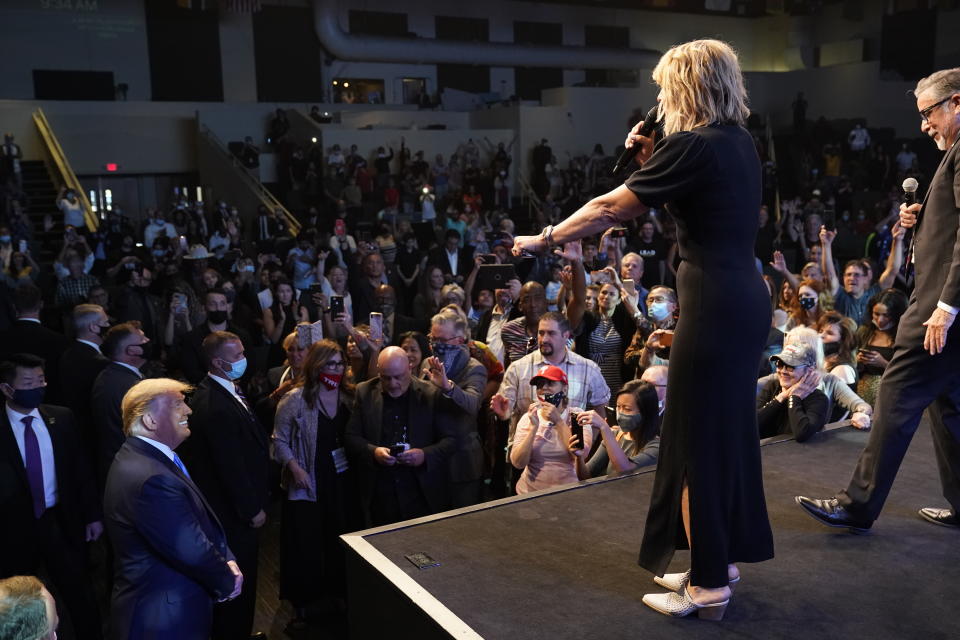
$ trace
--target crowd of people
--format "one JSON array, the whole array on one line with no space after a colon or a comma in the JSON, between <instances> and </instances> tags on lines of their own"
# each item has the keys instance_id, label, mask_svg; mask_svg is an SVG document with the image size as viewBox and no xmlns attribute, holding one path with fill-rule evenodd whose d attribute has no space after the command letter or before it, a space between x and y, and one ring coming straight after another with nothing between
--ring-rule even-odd
<instances>
[{"instance_id":1,"label":"crowd of people","mask_svg":"<svg viewBox=\"0 0 960 640\"><path fill-rule=\"evenodd\" d=\"M76 637L99 638L102 626L85 548L107 537L114 556L102 566L114 588L111 624L134 630L150 615L136 600L137 550L162 523L144 514L142 500L164 509L164 487L139 476L132 461L154 453L137 447L134 438L163 443L170 473L199 490L203 534L229 569L196 581L217 597L210 623L217 638L245 637L253 631L259 532L269 518L280 517L280 596L295 608L291 634L306 627L313 606L323 600L342 610L347 597L340 534L657 463L673 328L678 320L676 224L664 208L542 257L512 256L516 227L536 230L581 204L589 191L608 188L602 148L567 172L557 171L545 139L534 152L532 186L542 206L532 218L512 207L510 147L469 140L449 160L385 146L369 161L356 149L303 149L285 140L281 122L272 141L284 150L282 189L302 225L294 238L282 212L262 208L249 218L227 202L196 203L179 196L168 206L147 209L139 225L114 208L95 231L86 231L71 192L57 197L65 232L53 265L37 265L30 229L17 214L1 221L0 385L14 438L3 442L24 464L5 463L12 488L0 502L10 521L0 556L0 576L46 574ZM765 356L757 365L758 437L790 435L802 443L838 419L869 429L877 382L889 361L910 278L892 196L862 221L843 207L845 181L813 189L809 201L786 201L780 218L765 204L756 246L757 268L765 272L773 318ZM154 551L175 568L197 549L172 546ZM729 291L730 313L736 314L737 291Z\"/></svg>"}]
</instances>

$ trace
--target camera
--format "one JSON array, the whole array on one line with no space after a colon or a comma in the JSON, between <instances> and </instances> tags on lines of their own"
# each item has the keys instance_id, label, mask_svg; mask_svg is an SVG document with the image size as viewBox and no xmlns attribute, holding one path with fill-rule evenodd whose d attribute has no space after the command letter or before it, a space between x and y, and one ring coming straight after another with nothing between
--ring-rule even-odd
<instances>
[{"instance_id":1,"label":"camera","mask_svg":"<svg viewBox=\"0 0 960 640\"><path fill-rule=\"evenodd\" d=\"M624 227L614 227L611 232L611 237L615 238L619 238L626 237L627 233L627 229Z\"/></svg>"},{"instance_id":2,"label":"camera","mask_svg":"<svg viewBox=\"0 0 960 640\"><path fill-rule=\"evenodd\" d=\"M397 443L389 447L390 455L395 458L409 449L409 444L405 443Z\"/></svg>"}]
</instances>

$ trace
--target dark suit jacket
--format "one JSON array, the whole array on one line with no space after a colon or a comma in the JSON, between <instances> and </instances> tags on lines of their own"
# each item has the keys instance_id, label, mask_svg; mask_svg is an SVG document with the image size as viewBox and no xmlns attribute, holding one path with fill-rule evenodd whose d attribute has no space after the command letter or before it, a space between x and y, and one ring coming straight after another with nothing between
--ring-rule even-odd
<instances>
[{"instance_id":1,"label":"dark suit jacket","mask_svg":"<svg viewBox=\"0 0 960 640\"><path fill-rule=\"evenodd\" d=\"M103 369L94 381L91 391L91 411L95 425L97 442L97 476L101 487L105 482L107 473L115 455L125 441L121 415L121 401L128 390L142 379L128 368L116 362L110 362Z\"/></svg>"},{"instance_id":2,"label":"dark suit jacket","mask_svg":"<svg viewBox=\"0 0 960 640\"><path fill-rule=\"evenodd\" d=\"M454 422L457 432L457 450L450 458L450 478L452 482L469 482L481 479L483 472L483 452L478 431L478 423L477 418L487 381L487 369L477 360L471 357L463 368L450 377L456 385L449 394L441 394L441 406L448 407L454 416Z\"/></svg>"},{"instance_id":3,"label":"dark suit jacket","mask_svg":"<svg viewBox=\"0 0 960 640\"><path fill-rule=\"evenodd\" d=\"M95 465L96 445L96 437L91 404L91 392L96 378L109 362L100 352L89 345L75 340L62 354L59 360L59 374L62 387L62 403L73 411L80 429L80 436L89 454L90 465Z\"/></svg>"},{"instance_id":4,"label":"dark suit jacket","mask_svg":"<svg viewBox=\"0 0 960 640\"><path fill-rule=\"evenodd\" d=\"M226 563L234 557L227 545L223 528L199 489L159 450L136 437L131 437L121 447L109 472L104 499L106 525L115 553L115 578L111 609L110 637L116 640L147 638L159 640L206 640L210 633L213 601L231 594L235 580Z\"/></svg>"},{"instance_id":5,"label":"dark suit jacket","mask_svg":"<svg viewBox=\"0 0 960 640\"><path fill-rule=\"evenodd\" d=\"M67 538L66 542L83 558L85 541L85 525L101 519L99 495L85 457L76 454L80 446L77 426L72 412L68 408L51 405L41 405L39 411L49 431L53 448L58 494L57 512L61 529ZM40 559L31 494L22 457L7 416L5 406L0 403L0 511L3 515L3 524L0 528L0 578L15 575L36 575Z\"/></svg>"},{"instance_id":6,"label":"dark suit jacket","mask_svg":"<svg viewBox=\"0 0 960 640\"><path fill-rule=\"evenodd\" d=\"M418 482L431 509L435 512L445 510L448 500L448 460L457 448L456 430L449 411L439 407L437 390L431 383L413 378L408 392L409 408L408 441L411 447L423 449L425 456L425 462L415 469ZM383 395L378 377L358 385L350 418L346 428L345 444L356 466L362 509L367 522L371 522L370 511L380 465L374 460L373 451L379 446L382 429Z\"/></svg>"},{"instance_id":7,"label":"dark suit jacket","mask_svg":"<svg viewBox=\"0 0 960 640\"><path fill-rule=\"evenodd\" d=\"M424 331L424 327L420 326L414 318L395 312L392 318L393 325L391 328L390 340L388 344L393 345L399 345L398 341L400 336L407 332L414 331ZM385 317L384 322L387 322Z\"/></svg>"},{"instance_id":8,"label":"dark suit jacket","mask_svg":"<svg viewBox=\"0 0 960 640\"><path fill-rule=\"evenodd\" d=\"M925 196L914 233L915 287L910 298L910 305L900 321L897 342L901 342L901 333L909 342L922 341L926 330L921 324L928 319L939 301L960 309L960 242L957 237L960 224L960 144L955 144L945 154ZM946 349L959 348L955 322L951 330L954 335L947 340Z\"/></svg>"},{"instance_id":9,"label":"dark suit jacket","mask_svg":"<svg viewBox=\"0 0 960 640\"><path fill-rule=\"evenodd\" d=\"M0 335L0 360L4 360L8 356L15 353L28 353L43 358L45 362L45 375L48 385L45 397L49 402L57 404L61 403L61 386L58 366L60 355L69 347L69 342L66 337L45 327L38 323L27 320L17 319L9 330Z\"/></svg>"},{"instance_id":10,"label":"dark suit jacket","mask_svg":"<svg viewBox=\"0 0 960 640\"><path fill-rule=\"evenodd\" d=\"M468 245L458 250L457 266L457 273L456 275L465 279L474 268L474 248ZM443 271L444 275L453 275L450 266L445 247L438 247L428 253L428 265L434 265L439 267Z\"/></svg>"},{"instance_id":11,"label":"dark suit jacket","mask_svg":"<svg viewBox=\"0 0 960 640\"><path fill-rule=\"evenodd\" d=\"M207 376L198 385L189 402L193 413L190 419L191 435L180 448L180 452L194 480L205 496L228 532L238 529L248 529L250 521L267 505L269 456L266 434L254 414L247 410L222 386Z\"/></svg>"}]
</instances>

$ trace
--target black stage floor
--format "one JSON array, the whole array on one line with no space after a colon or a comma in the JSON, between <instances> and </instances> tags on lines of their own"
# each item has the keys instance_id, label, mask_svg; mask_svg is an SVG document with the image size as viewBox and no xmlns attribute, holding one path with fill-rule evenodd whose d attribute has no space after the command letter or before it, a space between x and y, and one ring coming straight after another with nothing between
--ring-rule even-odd
<instances>
[{"instance_id":1,"label":"black stage floor","mask_svg":"<svg viewBox=\"0 0 960 640\"><path fill-rule=\"evenodd\" d=\"M510 638L851 638L960 638L955 615L960 607L960 531L932 525L916 516L920 506L947 506L941 495L929 430L923 425L914 440L884 511L869 534L859 535L823 527L801 512L792 499L797 494L826 497L845 485L868 434L845 429L824 433L804 445L789 441L763 447L765 490L775 538L776 559L758 565L740 565L743 578L721 623L663 617L640 603L643 593L662 591L635 562L653 478L649 472L584 485L527 499L514 498L404 526L351 534L347 539L379 579L425 609L449 633L457 637ZM442 564L420 571L403 556L424 551ZM671 571L687 569L688 553L677 552ZM351 637L366 637L371 631L353 620ZM376 604L361 597L367 617L377 610ZM403 618L393 620L392 628L403 636Z\"/></svg>"}]
</instances>

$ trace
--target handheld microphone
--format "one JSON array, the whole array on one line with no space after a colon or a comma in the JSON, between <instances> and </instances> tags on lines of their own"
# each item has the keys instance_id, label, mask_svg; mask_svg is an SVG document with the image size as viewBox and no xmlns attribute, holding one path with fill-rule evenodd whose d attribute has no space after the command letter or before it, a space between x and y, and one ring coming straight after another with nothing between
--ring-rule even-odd
<instances>
[{"instance_id":1,"label":"handheld microphone","mask_svg":"<svg viewBox=\"0 0 960 640\"><path fill-rule=\"evenodd\" d=\"M902 186L904 193L904 202L907 206L917 203L916 194L918 187L918 182L915 178L909 177L903 181Z\"/></svg>"},{"instance_id":2,"label":"handheld microphone","mask_svg":"<svg viewBox=\"0 0 960 640\"><path fill-rule=\"evenodd\" d=\"M649 137L657 123L658 106L655 106L650 109L643 122L637 134L648 138ZM630 162L638 151L635 145L630 145L622 151L613 169L612 174L616 174Z\"/></svg>"}]
</instances>

